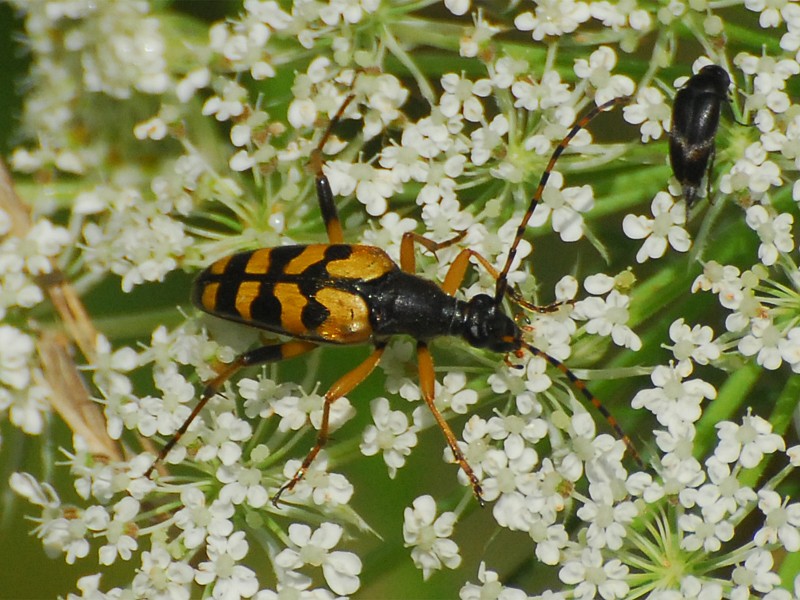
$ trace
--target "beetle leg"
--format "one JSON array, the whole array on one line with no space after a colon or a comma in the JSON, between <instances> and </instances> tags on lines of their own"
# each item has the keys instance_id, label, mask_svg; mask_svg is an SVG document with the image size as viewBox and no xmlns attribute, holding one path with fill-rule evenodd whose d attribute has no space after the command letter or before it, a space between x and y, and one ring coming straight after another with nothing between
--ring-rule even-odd
<instances>
[{"instance_id":1,"label":"beetle leg","mask_svg":"<svg viewBox=\"0 0 800 600\"><path fill-rule=\"evenodd\" d=\"M436 242L419 234L412 232L408 232L404 233L401 241L401 248L400 265L402 270L408 273L416 274L414 243L418 243L431 252L435 254L436 251L450 246L458 242L464 238L467 232L465 231L460 231L451 239L441 242Z\"/></svg>"},{"instance_id":2,"label":"beetle leg","mask_svg":"<svg viewBox=\"0 0 800 600\"><path fill-rule=\"evenodd\" d=\"M442 288L448 295L454 295L461 286L468 267L470 258L474 257L494 279L498 279L499 273L485 257L471 249L464 249L456 257L446 275ZM565 304L573 303L575 301L557 302L542 306L536 305L526 300L515 288L508 286L505 291L506 295L515 303L525 309L539 313L545 313L556 312Z\"/></svg>"},{"instance_id":3,"label":"beetle leg","mask_svg":"<svg viewBox=\"0 0 800 600\"><path fill-rule=\"evenodd\" d=\"M328 180L323 171L324 162L323 155L323 149L331 135L333 127L338 123L348 106L356 96L350 93L344 101L334 116L330 121L316 149L312 152L309 163L309 167L315 175L317 196L324 224L331 244L340 244L344 242L343 233L332 191Z\"/></svg>"},{"instance_id":4,"label":"beetle leg","mask_svg":"<svg viewBox=\"0 0 800 600\"><path fill-rule=\"evenodd\" d=\"M454 295L461 285L468 267L470 257L475 257L479 262L493 278L498 279L499 273L487 259L480 254L470 249L464 249L459 253L449 269L442 287L447 294ZM443 242L436 242L414 232L408 232L403 235L401 246L401 267L404 271L412 274L416 272L415 264L414 243L418 243L431 252L447 247L463 239L467 232L462 230L455 237ZM510 299L524 308L535 312L544 313L557 311L563 304L559 302L544 306L537 306L525 300L519 292L512 288L507 288L506 293Z\"/></svg>"},{"instance_id":5,"label":"beetle leg","mask_svg":"<svg viewBox=\"0 0 800 600\"><path fill-rule=\"evenodd\" d=\"M217 375L206 384L199 401L190 414L159 453L156 459L146 472L144 476L149 478L152 472L165 458L186 432L197 416L211 398L215 396L226 381L242 368L272 362L276 362L303 354L317 347L315 343L299 340L293 340L285 343L269 345L253 349L240 355L233 361L224 365L219 371Z\"/></svg>"},{"instance_id":6,"label":"beetle leg","mask_svg":"<svg viewBox=\"0 0 800 600\"><path fill-rule=\"evenodd\" d=\"M575 300L569 300L561 302L557 302L541 306L532 303L525 299L517 289L507 285L505 292L510 300L525 309L542 314L556 312L565 304L573 304ZM480 254L470 249L465 249L469 256L474 256L487 272L496 280L500 277L499 273L487 259ZM463 279L463 272L461 276Z\"/></svg>"},{"instance_id":7,"label":"beetle leg","mask_svg":"<svg viewBox=\"0 0 800 600\"><path fill-rule=\"evenodd\" d=\"M496 269L480 254L470 249L463 249L456 257L452 263L445 277L442 287L443 291L451 296L455 294L463 282L469 263L470 257L475 257L493 278L497 279L498 273Z\"/></svg>"},{"instance_id":8,"label":"beetle leg","mask_svg":"<svg viewBox=\"0 0 800 600\"><path fill-rule=\"evenodd\" d=\"M316 185L317 195L323 220L325 225L328 237L331 244L342 244L344 240L342 228L339 218L332 191L328 180L322 171L321 165L319 172L316 178Z\"/></svg>"},{"instance_id":9,"label":"beetle leg","mask_svg":"<svg viewBox=\"0 0 800 600\"><path fill-rule=\"evenodd\" d=\"M716 148L712 147L709 158L709 163L706 172L707 183L706 188L707 198L710 204L713 204L712 191L712 178L716 152Z\"/></svg>"},{"instance_id":10,"label":"beetle leg","mask_svg":"<svg viewBox=\"0 0 800 600\"><path fill-rule=\"evenodd\" d=\"M385 349L385 344L376 344L375 350L359 365L336 381L325 395L324 399L322 419L316 442L303 461L301 465L290 480L283 484L271 500L276 507L282 495L287 491L291 491L304 476L320 451L326 444L329 438L329 424L330 410L333 403L350 392L362 382L363 382L378 364Z\"/></svg>"},{"instance_id":11,"label":"beetle leg","mask_svg":"<svg viewBox=\"0 0 800 600\"><path fill-rule=\"evenodd\" d=\"M435 380L434 367L431 355L426 343L419 340L417 347L420 386L423 397L437 424L442 431L456 461L470 482L475 496L481 506L485 505L482 495L482 488L478 478L464 456L450 427L437 408L434 400Z\"/></svg>"}]
</instances>

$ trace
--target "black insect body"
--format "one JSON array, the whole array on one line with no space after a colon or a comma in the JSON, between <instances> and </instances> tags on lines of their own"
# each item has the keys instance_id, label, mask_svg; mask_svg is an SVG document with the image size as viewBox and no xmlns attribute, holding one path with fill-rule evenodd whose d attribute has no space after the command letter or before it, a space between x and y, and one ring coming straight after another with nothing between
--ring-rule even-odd
<instances>
[{"instance_id":1,"label":"black insect body","mask_svg":"<svg viewBox=\"0 0 800 600\"><path fill-rule=\"evenodd\" d=\"M723 68L716 65L709 65L702 68L696 75L692 76L676 94L673 106L670 136L670 161L674 175L681 185L687 209L696 201L698 193L704 174L708 173L710 179L715 149L715 138L718 128L722 103L729 101L728 91L731 81L729 75Z\"/></svg>"}]
</instances>

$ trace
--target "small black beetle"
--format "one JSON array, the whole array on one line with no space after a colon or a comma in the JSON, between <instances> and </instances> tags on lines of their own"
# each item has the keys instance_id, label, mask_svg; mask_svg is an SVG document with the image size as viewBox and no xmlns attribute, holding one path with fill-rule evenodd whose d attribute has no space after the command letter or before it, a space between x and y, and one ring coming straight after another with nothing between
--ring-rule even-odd
<instances>
[{"instance_id":1,"label":"small black beetle","mask_svg":"<svg viewBox=\"0 0 800 600\"><path fill-rule=\"evenodd\" d=\"M695 202L703 176L707 171L710 178L715 150L715 138L718 127L722 102L729 101L728 90L731 81L729 75L723 68L716 65L709 65L702 68L696 75L692 76L676 94L673 106L670 136L670 161L674 175L681 184L687 208Z\"/></svg>"}]
</instances>

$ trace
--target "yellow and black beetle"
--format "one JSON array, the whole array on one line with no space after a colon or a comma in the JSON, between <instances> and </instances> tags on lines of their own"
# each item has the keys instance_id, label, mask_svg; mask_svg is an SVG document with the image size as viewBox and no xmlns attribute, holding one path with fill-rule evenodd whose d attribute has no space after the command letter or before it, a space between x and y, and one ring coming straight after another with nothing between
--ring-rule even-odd
<instances>
[{"instance_id":1,"label":"yellow and black beetle","mask_svg":"<svg viewBox=\"0 0 800 600\"><path fill-rule=\"evenodd\" d=\"M427 342L441 336L458 336L474 347L519 355L525 350L542 357L566 375L579 391L603 414L639 460L632 445L616 422L580 379L560 361L522 340L522 329L502 310L504 296L531 310L549 310L529 304L507 285L507 276L518 245L557 160L572 138L597 114L629 100L620 97L594 108L576 123L554 151L514 239L503 270L499 274L487 260L469 248L461 251L452 263L441 286L415 275L414 242L434 251L457 242L464 234L439 244L412 232L402 237L399 267L382 249L373 246L345 244L331 189L322 167L321 152L331 130L353 97L349 97L333 119L313 156L317 194L330 243L258 249L225 257L202 271L195 281L191 299L196 307L212 315L294 338L284 343L262 346L244 353L228 364L207 384L197 406L160 453L154 465L168 454L206 403L234 373L243 367L278 361L306 353L321 344L374 344L374 350L366 360L336 381L325 394L322 420L316 442L293 477L278 490L273 503L300 481L328 438L330 406L361 383L379 363L387 342L394 335L408 335L416 340L421 392L457 462L470 481L476 497L482 505L481 484L459 448L453 432L434 404L435 371ZM495 295L478 294L466 302L455 297L472 256L497 280Z\"/></svg>"}]
</instances>

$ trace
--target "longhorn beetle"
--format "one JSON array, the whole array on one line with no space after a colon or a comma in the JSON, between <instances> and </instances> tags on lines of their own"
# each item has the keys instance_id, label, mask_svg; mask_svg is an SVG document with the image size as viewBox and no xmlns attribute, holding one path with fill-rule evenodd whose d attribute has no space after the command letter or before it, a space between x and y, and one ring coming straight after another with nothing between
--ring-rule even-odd
<instances>
[{"instance_id":1,"label":"longhorn beetle","mask_svg":"<svg viewBox=\"0 0 800 600\"><path fill-rule=\"evenodd\" d=\"M193 284L192 301L202 312L294 338L290 341L251 349L220 369L216 377L208 382L196 407L159 454L148 474L172 449L207 402L232 375L244 367L283 360L309 352L321 344L374 344L374 350L361 364L338 379L325 394L322 418L316 442L293 477L278 490L272 501L276 503L301 480L328 439L331 404L358 386L377 366L390 336L406 335L416 339L421 393L457 462L469 480L476 498L483 505L481 484L459 448L453 432L434 404L435 374L427 342L439 336L458 336L474 347L521 356L524 350L543 358L562 373L607 420L641 464L632 443L606 409L577 376L560 361L522 340L522 329L503 311L502 302L506 295L525 308L542 311L553 310L528 303L508 285L507 276L527 224L539 202L553 167L571 139L599 113L630 100L626 97L617 98L592 109L575 124L553 152L511 246L504 267L499 273L484 257L470 249L462 249L450 267L441 286L415 275L414 242L433 252L457 242L464 234L439 244L413 232L402 235L399 267L380 247L345 244L330 185L323 172L322 151L334 125L353 98L351 94L332 119L310 161L316 175L316 192L330 243L264 248L223 257L201 272ZM480 294L467 301L454 298L473 256L497 280L494 296Z\"/></svg>"},{"instance_id":2,"label":"longhorn beetle","mask_svg":"<svg viewBox=\"0 0 800 600\"><path fill-rule=\"evenodd\" d=\"M708 175L707 188L710 192L710 181L715 151L715 138L718 128L722 103L728 101L728 90L731 81L729 75L723 68L716 65L707 65L689 79L677 93L673 104L672 123L670 133L670 161L674 175L681 185L687 209L695 202L704 174Z\"/></svg>"}]
</instances>

